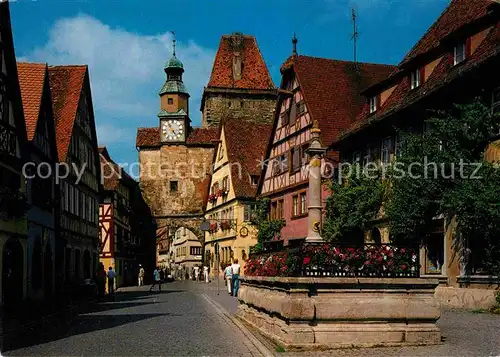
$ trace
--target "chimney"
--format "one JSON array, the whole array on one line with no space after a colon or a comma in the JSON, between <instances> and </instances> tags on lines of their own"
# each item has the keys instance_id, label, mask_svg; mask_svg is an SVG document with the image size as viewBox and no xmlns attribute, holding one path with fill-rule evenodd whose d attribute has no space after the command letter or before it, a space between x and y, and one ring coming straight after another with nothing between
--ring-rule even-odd
<instances>
[{"instance_id":1,"label":"chimney","mask_svg":"<svg viewBox=\"0 0 500 357\"><path fill-rule=\"evenodd\" d=\"M244 39L242 33L234 33L229 38L230 42L230 46L233 54L232 60L232 64L233 80L240 80L242 76L242 55L244 48Z\"/></svg>"}]
</instances>

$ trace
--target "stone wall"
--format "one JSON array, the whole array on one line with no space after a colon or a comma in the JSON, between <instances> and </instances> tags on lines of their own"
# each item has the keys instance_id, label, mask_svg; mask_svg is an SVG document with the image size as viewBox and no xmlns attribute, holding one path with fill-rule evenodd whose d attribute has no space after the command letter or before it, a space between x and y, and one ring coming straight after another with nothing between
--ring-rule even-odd
<instances>
[{"instance_id":1,"label":"stone wall","mask_svg":"<svg viewBox=\"0 0 500 357\"><path fill-rule=\"evenodd\" d=\"M274 111L277 99L273 96L250 96L247 94L225 94L207 93L203 110L202 123L203 127L215 125L225 118L245 118L259 122L272 123L274 118Z\"/></svg>"},{"instance_id":2,"label":"stone wall","mask_svg":"<svg viewBox=\"0 0 500 357\"><path fill-rule=\"evenodd\" d=\"M496 302L495 299L496 290L479 289L471 288L441 287L438 287L435 292L435 295L438 301L445 306L454 308L477 309L489 309L494 306Z\"/></svg>"},{"instance_id":3,"label":"stone wall","mask_svg":"<svg viewBox=\"0 0 500 357\"><path fill-rule=\"evenodd\" d=\"M140 185L145 200L150 207L153 215L156 219L159 228L170 226L175 228L182 227L187 227L203 241L203 234L199 228L203 212L203 198L205 191L204 181L210 171L213 155L213 148L205 147L191 147L184 145L166 145L157 150L140 150L139 155L139 162L141 166L140 179ZM177 191L173 190L173 181L177 187Z\"/></svg>"},{"instance_id":4,"label":"stone wall","mask_svg":"<svg viewBox=\"0 0 500 357\"><path fill-rule=\"evenodd\" d=\"M434 297L434 290L438 284L437 280L428 279L348 278L286 278L242 277L239 298L241 304L239 308L239 317L288 349L300 348L306 349L414 345L440 344L441 335L436 323L440 316L439 305Z\"/></svg>"},{"instance_id":5,"label":"stone wall","mask_svg":"<svg viewBox=\"0 0 500 357\"><path fill-rule=\"evenodd\" d=\"M166 145L157 150L140 150L139 155L139 161L141 166L140 183L144 198L151 208L153 216L203 214L203 198L204 188L202 184L209 174L213 155L213 148L193 147L188 147L184 145ZM171 182L176 182L177 191L172 191Z\"/></svg>"}]
</instances>

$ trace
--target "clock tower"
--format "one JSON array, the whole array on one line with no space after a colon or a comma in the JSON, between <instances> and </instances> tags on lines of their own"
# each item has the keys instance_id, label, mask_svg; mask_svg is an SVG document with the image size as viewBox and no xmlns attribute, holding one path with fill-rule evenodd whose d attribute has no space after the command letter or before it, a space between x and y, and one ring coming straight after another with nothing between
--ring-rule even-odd
<instances>
[{"instance_id":1,"label":"clock tower","mask_svg":"<svg viewBox=\"0 0 500 357\"><path fill-rule=\"evenodd\" d=\"M175 42L174 45L173 55L166 64L164 70L167 76L166 81L159 93L160 99L160 111L158 115L160 122L160 130L161 142L166 144L173 143L185 143L187 137L190 129L189 108L189 95L183 82L182 77L184 70L182 62L176 57L175 50Z\"/></svg>"}]
</instances>

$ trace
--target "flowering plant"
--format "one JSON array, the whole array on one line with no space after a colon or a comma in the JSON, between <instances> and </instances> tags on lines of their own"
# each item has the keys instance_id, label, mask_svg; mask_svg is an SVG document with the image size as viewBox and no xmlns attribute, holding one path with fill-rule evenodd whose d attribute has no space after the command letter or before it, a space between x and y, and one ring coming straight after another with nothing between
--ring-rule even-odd
<instances>
[{"instance_id":1,"label":"flowering plant","mask_svg":"<svg viewBox=\"0 0 500 357\"><path fill-rule=\"evenodd\" d=\"M217 224L218 223L211 223L210 226L210 233L213 233L217 232L218 229Z\"/></svg>"},{"instance_id":2,"label":"flowering plant","mask_svg":"<svg viewBox=\"0 0 500 357\"><path fill-rule=\"evenodd\" d=\"M308 245L298 250L292 250L251 256L247 262L245 274L252 276L285 276L296 275L347 276L418 276L419 262L417 252L411 249L394 247L389 245L373 246L368 246L361 248L350 248L338 247L326 244ZM281 258L286 255L286 269L281 267L274 269L269 267L269 263Z\"/></svg>"},{"instance_id":3,"label":"flowering plant","mask_svg":"<svg viewBox=\"0 0 500 357\"><path fill-rule=\"evenodd\" d=\"M220 224L220 228L223 230L227 230L231 228L232 227L232 223L231 222L227 220L228 221L222 221Z\"/></svg>"},{"instance_id":4,"label":"flowering plant","mask_svg":"<svg viewBox=\"0 0 500 357\"><path fill-rule=\"evenodd\" d=\"M210 194L208 197L208 201L209 201L213 203L217 201L218 196L215 194Z\"/></svg>"}]
</instances>

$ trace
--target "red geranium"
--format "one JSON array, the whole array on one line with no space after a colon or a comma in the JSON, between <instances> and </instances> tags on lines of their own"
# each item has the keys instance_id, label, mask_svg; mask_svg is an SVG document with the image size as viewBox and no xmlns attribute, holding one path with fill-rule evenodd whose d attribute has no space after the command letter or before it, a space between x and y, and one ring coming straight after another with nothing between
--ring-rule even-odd
<instances>
[{"instance_id":1,"label":"red geranium","mask_svg":"<svg viewBox=\"0 0 500 357\"><path fill-rule=\"evenodd\" d=\"M306 265L310 263L310 257L305 257L303 260L303 264Z\"/></svg>"}]
</instances>

